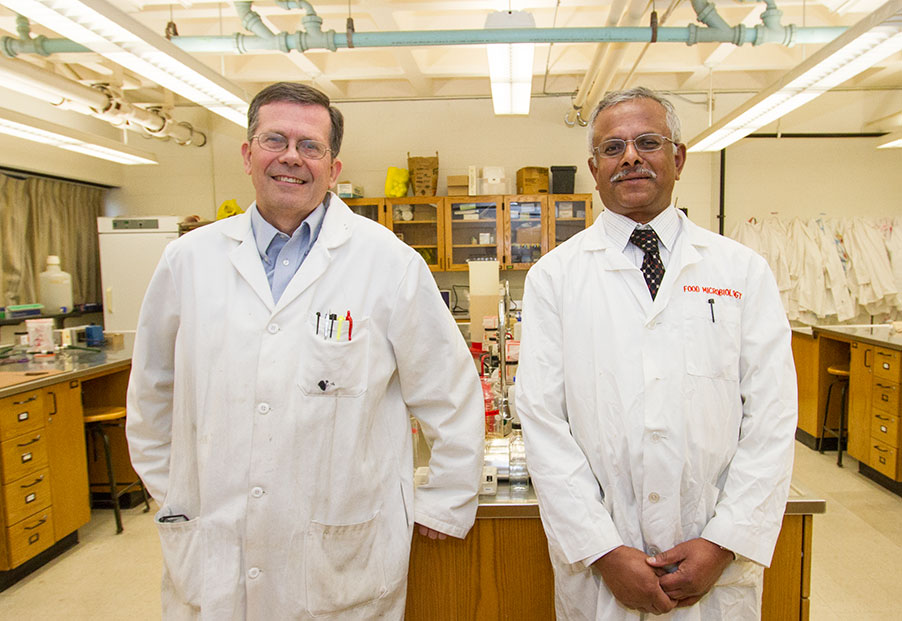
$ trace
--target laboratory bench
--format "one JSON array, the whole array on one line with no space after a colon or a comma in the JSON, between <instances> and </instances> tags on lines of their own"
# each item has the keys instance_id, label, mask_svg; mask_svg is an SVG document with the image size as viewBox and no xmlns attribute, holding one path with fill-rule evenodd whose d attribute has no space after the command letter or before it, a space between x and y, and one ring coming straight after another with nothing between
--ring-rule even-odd
<instances>
[{"instance_id":1,"label":"laboratory bench","mask_svg":"<svg viewBox=\"0 0 902 621\"><path fill-rule=\"evenodd\" d=\"M526 494L511 494L505 481L500 481L497 496L480 496L475 526L465 539L432 540L418 535L413 537L408 583L406 619L410 621L436 621L517 619L521 621L547 621L555 618L553 597L554 583L546 539L539 515L538 504L531 486ZM781 533L777 542L771 567L765 570L762 609L762 621L808 620L810 586L813 515L825 512L826 502L809 496L793 485L786 507Z\"/></svg>"},{"instance_id":2,"label":"laboratory bench","mask_svg":"<svg viewBox=\"0 0 902 621\"><path fill-rule=\"evenodd\" d=\"M131 341L119 350L88 351L72 349L52 356L19 358L15 352L0 367L0 502L0 591L77 543L78 529L89 521L91 505L89 482L107 482L102 450L88 452L85 441L83 406L124 405L131 360ZM113 443L118 481L134 480L123 437Z\"/></svg>"},{"instance_id":3,"label":"laboratory bench","mask_svg":"<svg viewBox=\"0 0 902 621\"><path fill-rule=\"evenodd\" d=\"M797 374L799 397L799 416L797 439L814 450L820 445L829 450L835 450L839 441L833 437L824 437L822 430L826 419L828 428L839 428L841 398L831 398L828 409L827 394L831 383L837 380L826 371L830 365L848 365L849 373L847 391L847 436L843 445L848 454L858 461L859 472L897 494L902 495L902 428L899 424L900 410L899 392L902 381L902 335L888 325L863 328L837 325L793 329L792 345Z\"/></svg>"}]
</instances>

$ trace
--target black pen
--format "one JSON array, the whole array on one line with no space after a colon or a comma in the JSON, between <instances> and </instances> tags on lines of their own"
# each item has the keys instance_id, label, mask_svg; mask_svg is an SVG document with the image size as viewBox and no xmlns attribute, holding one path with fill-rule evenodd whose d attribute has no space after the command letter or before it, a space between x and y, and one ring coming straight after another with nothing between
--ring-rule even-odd
<instances>
[{"instance_id":1,"label":"black pen","mask_svg":"<svg viewBox=\"0 0 902 621\"><path fill-rule=\"evenodd\" d=\"M316 332L317 336L319 332L319 326L321 313L320 312L316 312Z\"/></svg>"},{"instance_id":2,"label":"black pen","mask_svg":"<svg viewBox=\"0 0 902 621\"><path fill-rule=\"evenodd\" d=\"M715 301L714 298L710 298L709 297L708 302L710 306L712 323L715 323L714 305Z\"/></svg>"}]
</instances>

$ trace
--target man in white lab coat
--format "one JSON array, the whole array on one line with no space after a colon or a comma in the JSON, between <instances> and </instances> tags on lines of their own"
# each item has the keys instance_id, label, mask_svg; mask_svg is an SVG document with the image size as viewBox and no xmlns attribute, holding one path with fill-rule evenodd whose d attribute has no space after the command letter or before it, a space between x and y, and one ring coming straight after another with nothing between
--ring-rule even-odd
<instances>
[{"instance_id":1,"label":"man in white lab coat","mask_svg":"<svg viewBox=\"0 0 902 621\"><path fill-rule=\"evenodd\" d=\"M639 88L607 95L590 122L590 168L605 209L593 225L541 259L527 274L517 398L526 442L529 469L537 493L555 573L558 620L628 620L661 613L680 620L759 619L763 567L769 564L781 524L790 479L797 412L795 375L790 346L790 332L773 277L763 259L738 243L697 227L671 204L671 194L687 157L673 105L650 90Z\"/></svg>"},{"instance_id":2,"label":"man in white lab coat","mask_svg":"<svg viewBox=\"0 0 902 621\"><path fill-rule=\"evenodd\" d=\"M256 189L256 201L246 213L205 226L169 244L147 291L139 320L128 399L128 437L133 464L161 509L156 516L164 557L163 608L165 618L238 619L402 619L405 602L407 566L413 527L431 538L464 537L474 522L483 455L483 424L481 392L472 359L423 259L385 228L354 213L328 189L338 178L343 119L324 94L303 85L279 83L262 90L250 105L248 139L242 148L245 167ZM418 418L432 446L429 482L414 490L410 414Z\"/></svg>"}]
</instances>

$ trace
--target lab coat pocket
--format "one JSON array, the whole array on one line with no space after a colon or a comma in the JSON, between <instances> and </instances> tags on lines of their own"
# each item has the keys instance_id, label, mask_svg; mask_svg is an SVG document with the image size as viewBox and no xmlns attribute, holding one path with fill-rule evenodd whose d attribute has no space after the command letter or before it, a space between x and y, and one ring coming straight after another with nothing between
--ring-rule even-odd
<instances>
[{"instance_id":1,"label":"lab coat pocket","mask_svg":"<svg viewBox=\"0 0 902 621\"><path fill-rule=\"evenodd\" d=\"M379 530L383 522L378 511L371 519L360 523L332 525L312 521L308 527L305 538L305 578L307 610L313 616L328 615L360 606L384 596L387 590L384 566L380 551Z\"/></svg>"},{"instance_id":2,"label":"lab coat pocket","mask_svg":"<svg viewBox=\"0 0 902 621\"><path fill-rule=\"evenodd\" d=\"M740 311L731 300L716 301L712 304L699 299L685 312L683 332L686 372L690 375L712 378L736 380L739 374L740 330Z\"/></svg>"},{"instance_id":3,"label":"lab coat pocket","mask_svg":"<svg viewBox=\"0 0 902 621\"><path fill-rule=\"evenodd\" d=\"M200 607L204 584L204 541L199 519L179 522L160 522L160 517L172 513L164 508L155 517L160 540L165 571L180 602L195 607Z\"/></svg>"},{"instance_id":4,"label":"lab coat pocket","mask_svg":"<svg viewBox=\"0 0 902 621\"><path fill-rule=\"evenodd\" d=\"M350 341L342 329L342 339L326 338L317 333L315 326L311 324L303 341L297 380L298 386L305 395L312 397L357 397L365 393L367 387L368 343L367 318L354 319L353 328Z\"/></svg>"}]
</instances>

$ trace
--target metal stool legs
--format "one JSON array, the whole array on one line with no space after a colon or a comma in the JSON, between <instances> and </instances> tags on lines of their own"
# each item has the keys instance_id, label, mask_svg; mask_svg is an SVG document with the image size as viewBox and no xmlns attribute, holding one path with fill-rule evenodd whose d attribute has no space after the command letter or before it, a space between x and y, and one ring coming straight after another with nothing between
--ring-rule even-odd
<instances>
[{"instance_id":1,"label":"metal stool legs","mask_svg":"<svg viewBox=\"0 0 902 621\"><path fill-rule=\"evenodd\" d=\"M837 438L837 465L842 468L843 443L846 438L846 413L848 381L844 380L838 380L829 385L827 395L824 416L824 420L821 431L821 436L817 441L817 446L818 450L822 455L824 452L824 439L829 435ZM829 413L832 394L833 389L837 384L841 384L841 399L838 429L834 430L828 427L827 421Z\"/></svg>"},{"instance_id":2,"label":"metal stool legs","mask_svg":"<svg viewBox=\"0 0 902 621\"><path fill-rule=\"evenodd\" d=\"M121 425L114 423L110 424L98 423L94 423L89 426L91 432L100 436L103 442L104 453L110 489L110 496L113 506L117 530L117 535L123 531L119 498L138 484L142 492L144 500L145 508L143 512L147 513L150 509L148 495L144 486L140 478L136 481L129 484L121 490L117 490L117 486L112 461L111 449L109 437L104 428L107 426L114 427L120 427Z\"/></svg>"}]
</instances>

